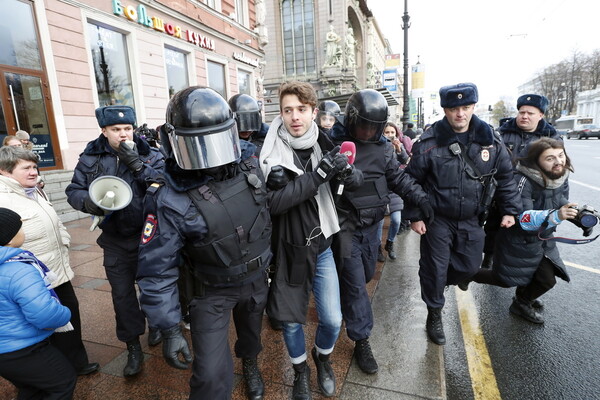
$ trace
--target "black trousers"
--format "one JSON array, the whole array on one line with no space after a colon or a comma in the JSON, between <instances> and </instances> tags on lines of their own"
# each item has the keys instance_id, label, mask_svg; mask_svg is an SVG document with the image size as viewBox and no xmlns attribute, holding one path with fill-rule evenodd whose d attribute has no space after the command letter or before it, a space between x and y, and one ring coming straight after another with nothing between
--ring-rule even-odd
<instances>
[{"instance_id":1,"label":"black trousers","mask_svg":"<svg viewBox=\"0 0 600 400\"><path fill-rule=\"evenodd\" d=\"M74 368L64 355L47 340L38 343L16 351L0 354L0 375L15 385L19 391L17 400L65 400L72 399L77 380L77 376Z\"/></svg>"},{"instance_id":2,"label":"black trousers","mask_svg":"<svg viewBox=\"0 0 600 400\"><path fill-rule=\"evenodd\" d=\"M555 286L556 282L556 271L552 262L545 257L543 257L529 284L525 286L517 286L516 293L517 298L524 302L531 302L545 293ZM487 269L481 269L473 276L472 281L480 283L504 287L509 287L495 274L493 270Z\"/></svg>"},{"instance_id":3,"label":"black trousers","mask_svg":"<svg viewBox=\"0 0 600 400\"><path fill-rule=\"evenodd\" d=\"M78 371L85 367L89 362L87 352L82 341L81 324L79 305L74 289L70 281L55 288L54 289L62 304L71 310L71 319L70 321L74 328L74 331L62 332L56 332L50 337L50 341L54 347L61 351L70 362L74 369Z\"/></svg>"},{"instance_id":4,"label":"black trousers","mask_svg":"<svg viewBox=\"0 0 600 400\"><path fill-rule=\"evenodd\" d=\"M268 290L266 271L257 279L240 287L218 288L206 287L204 296L194 298L189 305L189 309L191 320L191 332L194 355L193 368L193 374L190 380L190 400L213 399L230 399L232 394L233 380L233 361L228 340L230 318L232 314L237 335L237 340L234 347L236 356L240 358L256 358L262 349L261 338L262 320L263 312L266 306Z\"/></svg>"},{"instance_id":5,"label":"black trousers","mask_svg":"<svg viewBox=\"0 0 600 400\"><path fill-rule=\"evenodd\" d=\"M136 277L138 265L137 253L138 254L139 237L125 238L108 237L103 233L98 240L98 244L104 249L104 265L107 277L111 287L111 292L116 322L116 334L118 339L123 342L128 342L136 339L145 332L145 316L141 309L136 290Z\"/></svg>"}]
</instances>

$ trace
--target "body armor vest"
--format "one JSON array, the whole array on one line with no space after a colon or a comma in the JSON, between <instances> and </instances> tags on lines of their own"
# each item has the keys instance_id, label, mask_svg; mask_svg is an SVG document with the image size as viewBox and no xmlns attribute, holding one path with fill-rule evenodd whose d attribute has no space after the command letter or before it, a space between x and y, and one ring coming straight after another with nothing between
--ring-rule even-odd
<instances>
[{"instance_id":1,"label":"body armor vest","mask_svg":"<svg viewBox=\"0 0 600 400\"><path fill-rule=\"evenodd\" d=\"M270 243L272 226L267 205L267 197L265 187L251 168L242 162L238 165L235 177L222 181L212 181L202 187L188 191L188 194L207 225L207 233L203 241L189 242L185 244L184 251L190 263L193 275L205 285L215 285L232 283L244 280L253 273L267 268L271 257Z\"/></svg>"},{"instance_id":2,"label":"body armor vest","mask_svg":"<svg viewBox=\"0 0 600 400\"><path fill-rule=\"evenodd\" d=\"M364 178L364 184L353 192L349 191L344 193L347 198L357 210L372 208L383 207L389 203L389 191L385 175L385 171L388 160L384 155L384 144L366 144L358 142L356 144L357 149L356 153L358 156L355 162L354 166L362 171Z\"/></svg>"}]
</instances>

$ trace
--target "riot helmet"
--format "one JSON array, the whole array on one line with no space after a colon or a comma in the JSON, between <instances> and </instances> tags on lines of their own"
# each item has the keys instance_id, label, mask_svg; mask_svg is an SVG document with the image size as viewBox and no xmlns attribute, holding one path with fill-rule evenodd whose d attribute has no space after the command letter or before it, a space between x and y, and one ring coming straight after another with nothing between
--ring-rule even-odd
<instances>
[{"instance_id":1,"label":"riot helmet","mask_svg":"<svg viewBox=\"0 0 600 400\"><path fill-rule=\"evenodd\" d=\"M258 102L252 97L246 94L236 94L229 99L229 105L234 114L238 130L238 132L255 132L260 130L262 123L261 111Z\"/></svg>"},{"instance_id":2,"label":"riot helmet","mask_svg":"<svg viewBox=\"0 0 600 400\"><path fill-rule=\"evenodd\" d=\"M348 135L357 140L365 142L378 142L380 139L388 119L388 106L385 97L377 91L372 89L364 89L355 93L348 99L345 112L345 125Z\"/></svg>"},{"instance_id":3,"label":"riot helmet","mask_svg":"<svg viewBox=\"0 0 600 400\"><path fill-rule=\"evenodd\" d=\"M223 165L236 161L240 158L241 152L237 129L232 111L224 98L210 87L194 86L182 90L174 95L168 105L166 115L167 123L160 132L168 137L163 139L167 156L174 159L179 167L186 170L206 169Z\"/></svg>"},{"instance_id":4,"label":"riot helmet","mask_svg":"<svg viewBox=\"0 0 600 400\"><path fill-rule=\"evenodd\" d=\"M339 106L336 102L329 100L323 100L318 106L318 112L316 120L317 125L322 128L327 129L331 129L340 116L341 110Z\"/></svg>"}]
</instances>

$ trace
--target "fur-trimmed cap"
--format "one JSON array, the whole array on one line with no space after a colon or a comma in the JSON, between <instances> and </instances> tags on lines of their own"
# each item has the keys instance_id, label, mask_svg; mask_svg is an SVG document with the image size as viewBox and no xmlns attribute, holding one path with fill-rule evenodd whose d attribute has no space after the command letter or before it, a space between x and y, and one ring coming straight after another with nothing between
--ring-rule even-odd
<instances>
[{"instance_id":1,"label":"fur-trimmed cap","mask_svg":"<svg viewBox=\"0 0 600 400\"><path fill-rule=\"evenodd\" d=\"M95 114L98 121L99 126L103 128L107 126L121 124L130 124L135 126L136 122L136 117L135 110L131 107L118 105L120 106L107 106L98 108L95 110Z\"/></svg>"},{"instance_id":2,"label":"fur-trimmed cap","mask_svg":"<svg viewBox=\"0 0 600 400\"><path fill-rule=\"evenodd\" d=\"M544 115L546 112L549 104L549 100L545 96L536 94L526 94L519 97L517 101L517 110L524 105L529 105L538 108Z\"/></svg>"},{"instance_id":3,"label":"fur-trimmed cap","mask_svg":"<svg viewBox=\"0 0 600 400\"><path fill-rule=\"evenodd\" d=\"M440 101L441 108L451 108L478 103L478 91L476 85L472 83L458 83L460 84L445 86L439 89Z\"/></svg>"}]
</instances>

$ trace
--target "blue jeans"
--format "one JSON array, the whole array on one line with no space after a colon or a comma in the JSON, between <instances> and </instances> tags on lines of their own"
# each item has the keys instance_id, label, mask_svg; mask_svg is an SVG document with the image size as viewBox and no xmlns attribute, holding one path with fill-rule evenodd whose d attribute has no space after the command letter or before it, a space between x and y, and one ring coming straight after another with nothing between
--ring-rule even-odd
<instances>
[{"instance_id":1,"label":"blue jeans","mask_svg":"<svg viewBox=\"0 0 600 400\"><path fill-rule=\"evenodd\" d=\"M387 235L387 240L393 243L400 228L401 222L401 211L395 211L390 214L390 223ZM381 243L383 230L384 220L382 219L379 224L378 233L378 237Z\"/></svg>"},{"instance_id":2,"label":"blue jeans","mask_svg":"<svg viewBox=\"0 0 600 400\"><path fill-rule=\"evenodd\" d=\"M338 277L332 251L328 248L318 255L312 289L314 295L318 320L318 324L315 339L315 344L321 354L328 354L332 352L341 328L342 318ZM283 337L292 363L296 364L306 360L305 339L302 323L283 323Z\"/></svg>"}]
</instances>

